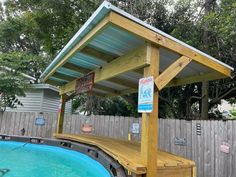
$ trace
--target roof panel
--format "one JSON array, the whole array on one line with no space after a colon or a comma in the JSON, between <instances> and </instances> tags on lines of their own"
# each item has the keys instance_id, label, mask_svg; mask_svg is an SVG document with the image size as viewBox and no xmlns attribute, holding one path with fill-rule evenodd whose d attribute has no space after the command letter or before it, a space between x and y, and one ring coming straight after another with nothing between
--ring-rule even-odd
<instances>
[{"instance_id":1,"label":"roof panel","mask_svg":"<svg viewBox=\"0 0 236 177\"><path fill-rule=\"evenodd\" d=\"M65 84L69 82L66 81L52 76L50 76L50 80L53 80L61 84Z\"/></svg>"},{"instance_id":2,"label":"roof panel","mask_svg":"<svg viewBox=\"0 0 236 177\"><path fill-rule=\"evenodd\" d=\"M188 65L188 66L183 69L177 76L177 78L182 77L194 75L211 72L212 70L197 63L193 61ZM161 56L160 65L160 69L161 73L163 71L180 57L180 55L162 47L160 49L160 58Z\"/></svg>"},{"instance_id":3,"label":"roof panel","mask_svg":"<svg viewBox=\"0 0 236 177\"><path fill-rule=\"evenodd\" d=\"M160 34L165 37L165 39L169 38L177 43L190 49L194 52L197 52L209 58L207 61L213 60L228 68L232 69L233 68L196 49L186 44L163 32L149 25L125 12L121 10L107 2L104 2L92 16L83 26L69 42L57 56L45 71L41 77L45 77L63 58L76 44L81 41L81 39L93 29L94 29L99 22L112 11L118 13L124 17L129 19L157 33L153 34ZM87 41L86 45L98 51L102 51L106 55L121 56L144 44L146 40L123 29L113 25L111 25L112 20L110 24L100 29L99 33L91 37L91 41ZM77 66L83 68L87 69L91 71L100 68L106 64L107 62L103 60L89 55L80 51L71 57L66 61L63 61L63 63L68 62ZM170 50L160 47L160 71L163 71L180 57L180 55ZM199 74L211 72L212 70L206 67L195 62L192 62L176 76L180 78L196 74ZM120 78L124 79L133 83L137 83L142 74L135 72L128 72L117 76ZM79 77L83 74L66 68L59 67L56 72L70 76L75 77ZM119 90L123 90L128 88L121 85L106 81L99 82L99 84L110 88L115 88ZM54 76L49 78L57 81L61 83L68 83L63 80L55 78ZM126 85L125 83L122 84Z\"/></svg>"},{"instance_id":4,"label":"roof panel","mask_svg":"<svg viewBox=\"0 0 236 177\"><path fill-rule=\"evenodd\" d=\"M144 40L130 33L120 29L114 26L110 25L109 27L105 28L101 34L100 34L89 43L90 46L94 48L107 53L114 54L119 56L123 55L132 50L144 44Z\"/></svg>"},{"instance_id":5,"label":"roof panel","mask_svg":"<svg viewBox=\"0 0 236 177\"><path fill-rule=\"evenodd\" d=\"M72 56L74 57L70 58L68 62L74 64L83 68L89 69L92 70L99 68L102 66L101 62L97 62L96 64L96 62L92 60L94 62L89 62L92 57L87 57L85 54L83 57L79 57L78 55L76 56Z\"/></svg>"},{"instance_id":6,"label":"roof panel","mask_svg":"<svg viewBox=\"0 0 236 177\"><path fill-rule=\"evenodd\" d=\"M62 68L58 68L57 71L59 73L73 77L78 78L76 77L80 77L83 75L81 73L73 71L69 69L61 67Z\"/></svg>"},{"instance_id":7,"label":"roof panel","mask_svg":"<svg viewBox=\"0 0 236 177\"><path fill-rule=\"evenodd\" d=\"M124 79L131 82L135 83L139 83L138 82L141 77L143 77L143 75L136 72L128 72L123 74L122 74L118 76L119 78Z\"/></svg>"},{"instance_id":8,"label":"roof panel","mask_svg":"<svg viewBox=\"0 0 236 177\"><path fill-rule=\"evenodd\" d=\"M107 81L102 81L97 84L108 87L113 89L116 90L120 91L123 90L127 89L128 87L123 86L119 84Z\"/></svg>"}]
</instances>

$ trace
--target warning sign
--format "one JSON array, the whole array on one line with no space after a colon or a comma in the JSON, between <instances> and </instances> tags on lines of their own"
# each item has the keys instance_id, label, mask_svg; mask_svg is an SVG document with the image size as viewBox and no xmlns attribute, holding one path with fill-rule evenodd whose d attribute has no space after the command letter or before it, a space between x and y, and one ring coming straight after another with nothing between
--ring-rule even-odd
<instances>
[{"instance_id":1,"label":"warning sign","mask_svg":"<svg viewBox=\"0 0 236 177\"><path fill-rule=\"evenodd\" d=\"M149 77L143 78L142 77L139 81L138 101L138 112L143 113L141 112L145 112L149 113L152 112L153 108L153 100L154 84L154 80L152 76Z\"/></svg>"}]
</instances>

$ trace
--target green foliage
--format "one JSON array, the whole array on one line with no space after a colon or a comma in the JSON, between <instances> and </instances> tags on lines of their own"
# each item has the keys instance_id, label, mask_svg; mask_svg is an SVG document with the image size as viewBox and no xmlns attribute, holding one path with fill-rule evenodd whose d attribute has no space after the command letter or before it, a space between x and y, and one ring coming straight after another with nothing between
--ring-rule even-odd
<instances>
[{"instance_id":1,"label":"green foliage","mask_svg":"<svg viewBox=\"0 0 236 177\"><path fill-rule=\"evenodd\" d=\"M27 85L24 80L25 79L16 72L12 71L5 71L0 73L0 110L4 111L7 108L5 107L15 108L19 105L22 106L22 104L17 98L17 96L25 96L24 91L27 87Z\"/></svg>"},{"instance_id":2,"label":"green foliage","mask_svg":"<svg viewBox=\"0 0 236 177\"><path fill-rule=\"evenodd\" d=\"M52 57L60 50L61 50L68 41L77 31L85 22L97 6L99 2L93 1L89 1L79 0L75 1L69 0L40 0L42 1L34 0L9 0L5 2L7 18L5 22L14 35L11 44L18 42L21 44L23 41L23 46L32 49L34 48L36 53L45 52ZM23 36L23 38L19 39L20 36Z\"/></svg>"},{"instance_id":3,"label":"green foliage","mask_svg":"<svg viewBox=\"0 0 236 177\"><path fill-rule=\"evenodd\" d=\"M230 111L230 118L235 119L236 119L236 108L235 108L231 110Z\"/></svg>"},{"instance_id":4,"label":"green foliage","mask_svg":"<svg viewBox=\"0 0 236 177\"><path fill-rule=\"evenodd\" d=\"M126 116L131 116L138 117L137 110L132 107L126 100L121 97L117 97L103 98L96 96L85 94L83 94L73 100L73 112L77 111L75 112L83 113L86 115L92 115L90 114L97 115L107 115Z\"/></svg>"},{"instance_id":5,"label":"green foliage","mask_svg":"<svg viewBox=\"0 0 236 177\"><path fill-rule=\"evenodd\" d=\"M0 6L0 65L7 66L16 70L17 74L23 72L37 78L37 83L40 75L45 68L70 39L85 22L99 5L103 0L87 1L83 0L8 0L4 2L6 7L5 10ZM180 0L176 1L170 0L110 0L110 2L137 17L187 43L207 53L236 68L236 4L235 0L222 0L218 2L206 0L202 1ZM176 117L180 118L196 116L199 114L199 110L201 97L201 84L193 84L181 87L164 89L160 94L160 117ZM123 97L116 97L107 99L84 95L77 98L74 102L74 108L81 107L81 110L88 111L87 114L96 114L135 115L137 104L137 97L134 93ZM232 80L226 79L218 81L210 82L210 108L215 108L222 98L235 103L235 91L236 77ZM211 6L211 12L206 13L206 7L207 1ZM7 82L0 82L1 86L5 85ZM18 94L18 90L11 95ZM215 117L219 117L215 112ZM207 38L204 36L207 32ZM22 88L21 84L17 85Z\"/></svg>"},{"instance_id":6,"label":"green foliage","mask_svg":"<svg viewBox=\"0 0 236 177\"><path fill-rule=\"evenodd\" d=\"M36 78L36 81L34 82L38 83L39 81L40 76L47 65L48 63L47 58L43 56L35 55L31 53L23 52L7 52L9 53L4 53L0 54L0 66L5 66L15 70L18 73L24 73Z\"/></svg>"}]
</instances>

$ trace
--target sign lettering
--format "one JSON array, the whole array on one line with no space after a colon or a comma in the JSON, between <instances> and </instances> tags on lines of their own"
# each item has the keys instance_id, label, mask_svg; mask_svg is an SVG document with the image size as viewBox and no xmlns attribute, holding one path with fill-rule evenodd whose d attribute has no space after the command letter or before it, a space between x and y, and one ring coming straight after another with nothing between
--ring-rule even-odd
<instances>
[{"instance_id":1,"label":"sign lettering","mask_svg":"<svg viewBox=\"0 0 236 177\"><path fill-rule=\"evenodd\" d=\"M90 91L92 90L94 83L94 73L90 73L82 77L77 79L76 82L76 86L75 91L76 89L76 94L78 94Z\"/></svg>"}]
</instances>

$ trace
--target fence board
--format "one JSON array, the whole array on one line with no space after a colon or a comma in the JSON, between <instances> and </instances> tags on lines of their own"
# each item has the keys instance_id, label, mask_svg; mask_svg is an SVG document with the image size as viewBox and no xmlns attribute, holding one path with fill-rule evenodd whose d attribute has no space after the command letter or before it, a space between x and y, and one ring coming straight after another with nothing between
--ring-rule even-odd
<instances>
[{"instance_id":1,"label":"fence board","mask_svg":"<svg viewBox=\"0 0 236 177\"><path fill-rule=\"evenodd\" d=\"M234 133L236 129L236 121L189 121L173 119L159 119L159 147L164 150L194 160L197 166L197 173L198 177L236 177L236 168L234 168L234 164L236 164L236 133ZM65 115L64 128L64 133L70 133L81 134L81 127L85 122L89 122L94 128L93 134L101 136L108 136L121 139L127 139L133 123L140 123L140 133L141 131L141 118L120 117L108 116L93 116L89 117L82 115ZM33 136L51 138L56 129L57 121L57 114L44 113L45 123L44 127L35 125L35 119L38 115L38 113L20 113L7 112L3 113L0 113L0 134L7 134L20 135L22 127L26 129L25 136ZM230 153L228 154L220 151L220 146L224 141L230 144ZM175 137L180 138L185 138L187 142L186 146L175 145L174 141ZM196 128L198 122L201 126L201 135L197 135ZM132 135L133 140L140 141L141 134Z\"/></svg>"}]
</instances>

